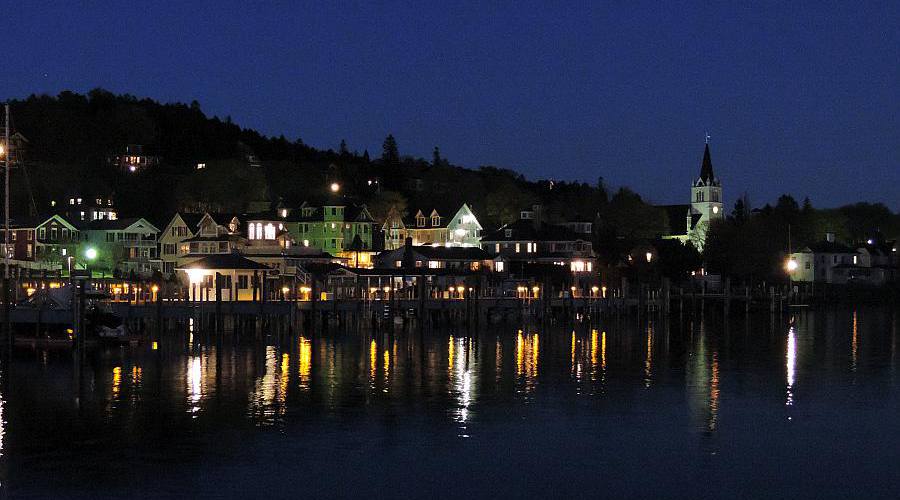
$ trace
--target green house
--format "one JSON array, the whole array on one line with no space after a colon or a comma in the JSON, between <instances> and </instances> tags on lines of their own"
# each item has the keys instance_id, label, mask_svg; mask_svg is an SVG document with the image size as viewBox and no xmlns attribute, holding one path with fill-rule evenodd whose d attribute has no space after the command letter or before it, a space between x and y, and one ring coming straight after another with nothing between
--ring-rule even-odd
<instances>
[{"instance_id":1,"label":"green house","mask_svg":"<svg viewBox=\"0 0 900 500\"><path fill-rule=\"evenodd\" d=\"M374 219L364 205L359 206L334 202L320 206L314 206L304 203L300 208L279 214L285 219L284 226L293 238L297 245L316 248L334 255L339 255L360 250L372 250ZM360 248L354 248L353 242L358 238Z\"/></svg>"}]
</instances>

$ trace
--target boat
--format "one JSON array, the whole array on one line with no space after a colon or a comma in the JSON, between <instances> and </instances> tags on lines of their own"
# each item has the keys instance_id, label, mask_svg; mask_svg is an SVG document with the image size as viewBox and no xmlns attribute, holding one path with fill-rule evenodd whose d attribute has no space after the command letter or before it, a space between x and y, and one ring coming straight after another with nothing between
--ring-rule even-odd
<instances>
[{"instance_id":1,"label":"boat","mask_svg":"<svg viewBox=\"0 0 900 500\"><path fill-rule=\"evenodd\" d=\"M94 304L86 311L85 318L86 331L91 335L101 341L117 343L126 343L130 341L130 338L128 330L121 318L114 314L101 308L99 304Z\"/></svg>"}]
</instances>

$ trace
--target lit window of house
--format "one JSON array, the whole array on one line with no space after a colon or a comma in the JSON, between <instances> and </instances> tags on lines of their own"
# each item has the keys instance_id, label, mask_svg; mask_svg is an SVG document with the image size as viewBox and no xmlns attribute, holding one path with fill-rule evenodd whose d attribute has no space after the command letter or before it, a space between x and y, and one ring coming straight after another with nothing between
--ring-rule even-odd
<instances>
[{"instance_id":1,"label":"lit window of house","mask_svg":"<svg viewBox=\"0 0 900 500\"><path fill-rule=\"evenodd\" d=\"M70 198L69 203L70 201L70 205L75 205L75 200L74 198Z\"/></svg>"},{"instance_id":2,"label":"lit window of house","mask_svg":"<svg viewBox=\"0 0 900 500\"><path fill-rule=\"evenodd\" d=\"M521 249L520 247L520 243L516 243L515 246L515 251L516 253L520 253Z\"/></svg>"},{"instance_id":3,"label":"lit window of house","mask_svg":"<svg viewBox=\"0 0 900 500\"><path fill-rule=\"evenodd\" d=\"M495 253L499 253L500 251L500 245L501 244L497 243L495 245Z\"/></svg>"},{"instance_id":4,"label":"lit window of house","mask_svg":"<svg viewBox=\"0 0 900 500\"><path fill-rule=\"evenodd\" d=\"M265 239L270 240L274 240L276 237L276 229L274 225L270 223L265 226Z\"/></svg>"},{"instance_id":5,"label":"lit window of house","mask_svg":"<svg viewBox=\"0 0 900 500\"><path fill-rule=\"evenodd\" d=\"M436 269L440 267L440 263L441 262L432 260L433 261L428 261L428 268L432 269Z\"/></svg>"},{"instance_id":6,"label":"lit window of house","mask_svg":"<svg viewBox=\"0 0 900 500\"><path fill-rule=\"evenodd\" d=\"M570 266L572 272L584 272L585 270L585 262L581 261L572 261Z\"/></svg>"},{"instance_id":7,"label":"lit window of house","mask_svg":"<svg viewBox=\"0 0 900 500\"><path fill-rule=\"evenodd\" d=\"M495 263L495 270L498 272L503 272L504 270L504 262L500 261L499 261Z\"/></svg>"},{"instance_id":8,"label":"lit window of house","mask_svg":"<svg viewBox=\"0 0 900 500\"><path fill-rule=\"evenodd\" d=\"M251 223L248 228L248 239L252 240L256 239L256 234L255 225Z\"/></svg>"}]
</instances>

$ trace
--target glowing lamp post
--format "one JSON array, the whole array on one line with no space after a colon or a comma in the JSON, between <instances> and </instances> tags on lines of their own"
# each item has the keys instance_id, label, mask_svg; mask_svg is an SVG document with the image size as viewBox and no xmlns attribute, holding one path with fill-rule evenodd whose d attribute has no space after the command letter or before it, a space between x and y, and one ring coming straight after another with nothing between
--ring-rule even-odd
<instances>
[{"instance_id":1,"label":"glowing lamp post","mask_svg":"<svg viewBox=\"0 0 900 500\"><path fill-rule=\"evenodd\" d=\"M332 193L336 193L339 192L341 187L339 183L335 182L332 182L330 185L330 190Z\"/></svg>"},{"instance_id":2,"label":"glowing lamp post","mask_svg":"<svg viewBox=\"0 0 900 500\"><path fill-rule=\"evenodd\" d=\"M90 265L94 263L98 256L98 252L96 248L92 247L88 247L85 251L84 255L87 261L86 268L87 266L88 276L92 278L93 276L92 271Z\"/></svg>"},{"instance_id":3,"label":"glowing lamp post","mask_svg":"<svg viewBox=\"0 0 900 500\"><path fill-rule=\"evenodd\" d=\"M796 271L797 270L799 266L796 260L792 258L790 258L786 263L785 267L788 273L792 273Z\"/></svg>"}]
</instances>

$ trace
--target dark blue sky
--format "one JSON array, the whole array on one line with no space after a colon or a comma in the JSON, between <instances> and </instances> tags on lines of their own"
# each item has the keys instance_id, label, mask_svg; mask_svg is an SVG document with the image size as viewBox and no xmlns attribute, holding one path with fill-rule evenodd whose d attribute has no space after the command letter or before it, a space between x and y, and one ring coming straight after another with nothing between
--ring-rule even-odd
<instances>
[{"instance_id":1,"label":"dark blue sky","mask_svg":"<svg viewBox=\"0 0 900 500\"><path fill-rule=\"evenodd\" d=\"M467 166L490 164L517 169L532 178L595 180L602 175L611 185L630 185L655 202L686 202L691 177L698 174L705 131L710 132L714 165L725 186L728 203L745 190L757 206L784 192L810 196L816 206L832 206L862 199L886 202L894 211L900 209L900 3L850 2L825 7L822 2L783 2L732 7L731 3L626 2L547 6L551 2L439 2L426 6L379 2L358 4L270 2L268 7L251 7L252 2L220 0L212 2L89 2L78 8L32 1L3 6L7 59L0 81L0 96L24 97L33 92L86 91L96 86L166 101L199 101L207 114L231 115L236 122L267 133L302 139L313 146L336 148L343 137L353 150L367 148L376 157L385 134L394 133L402 153L426 157L437 144L452 162Z\"/></svg>"}]
</instances>

